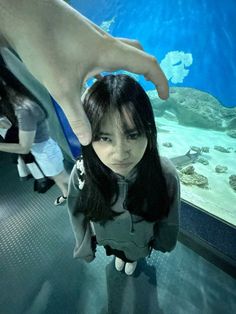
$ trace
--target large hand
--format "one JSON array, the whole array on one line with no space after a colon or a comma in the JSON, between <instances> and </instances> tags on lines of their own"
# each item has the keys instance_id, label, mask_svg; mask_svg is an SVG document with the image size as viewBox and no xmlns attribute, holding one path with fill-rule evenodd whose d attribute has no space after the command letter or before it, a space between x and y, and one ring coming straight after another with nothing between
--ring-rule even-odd
<instances>
[{"instance_id":1,"label":"large hand","mask_svg":"<svg viewBox=\"0 0 236 314\"><path fill-rule=\"evenodd\" d=\"M168 96L168 86L167 81L155 58L141 50L138 43L123 39L114 38L104 32L91 22L64 2L60 0L41 1L33 0L22 0L19 4L19 0L1 0L1 6L0 21L1 31L4 37L17 52L33 75L44 84L63 109L73 130L83 145L87 145L91 140L91 128L81 104L81 93L84 82L89 78L103 71L113 71L122 69L144 75L146 79L152 81L156 87L160 97L165 100ZM4 10L10 12L7 19L2 17Z\"/></svg>"}]
</instances>

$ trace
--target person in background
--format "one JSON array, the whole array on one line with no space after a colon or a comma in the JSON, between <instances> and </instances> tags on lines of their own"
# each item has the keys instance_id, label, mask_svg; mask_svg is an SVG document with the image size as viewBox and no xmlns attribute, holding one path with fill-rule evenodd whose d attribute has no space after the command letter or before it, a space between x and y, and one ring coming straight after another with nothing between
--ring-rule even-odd
<instances>
[{"instance_id":1,"label":"person in background","mask_svg":"<svg viewBox=\"0 0 236 314\"><path fill-rule=\"evenodd\" d=\"M33 155L29 152L28 154L17 154L19 155L13 154L12 162L17 164L17 168L19 176L21 181L25 181L31 178L34 178L34 191L37 191L39 193L45 193L55 182L49 178L46 177L42 172ZM15 125L12 124L6 116L0 116L0 141L7 143L19 143L19 130L17 124Z\"/></svg>"},{"instance_id":2,"label":"person in background","mask_svg":"<svg viewBox=\"0 0 236 314\"><path fill-rule=\"evenodd\" d=\"M68 202L69 215L76 241L74 256L90 262L95 258L96 244L104 246L107 255L115 255L115 268L119 271L125 270L126 275L132 275L140 258L150 256L152 249L167 252L173 250L176 245L179 227L180 187L179 180L176 169L169 159L159 156L157 145L157 133L154 116L149 98L138 82L126 75L107 75L93 84L87 91L83 98L83 106L92 127L92 144L82 147L82 154L75 164L71 174L69 183Z\"/></svg>"},{"instance_id":3,"label":"person in background","mask_svg":"<svg viewBox=\"0 0 236 314\"><path fill-rule=\"evenodd\" d=\"M32 74L47 88L50 93L61 106L66 115L71 126L82 145L89 145L92 136L90 125L82 106L81 101L82 86L87 79L102 72L121 70L122 69L143 75L154 84L160 97L164 99L168 98L168 82L155 57L143 51L139 42L135 40L116 38L105 32L100 28L65 2L61 0L42 1L38 0L0 0L0 45L4 47L10 47L15 50Z\"/></svg>"},{"instance_id":4,"label":"person in background","mask_svg":"<svg viewBox=\"0 0 236 314\"><path fill-rule=\"evenodd\" d=\"M40 168L45 176L50 178L55 181L62 194L55 200L54 205L60 205L66 202L68 191L68 182L69 176L64 168L62 151L56 142L49 136L49 128L47 120L47 114L37 100L14 76L7 67L1 64L0 67L0 114L6 117L13 125L18 126L18 139L19 143L0 143L0 151L19 154L27 154L31 152Z\"/></svg>"}]
</instances>

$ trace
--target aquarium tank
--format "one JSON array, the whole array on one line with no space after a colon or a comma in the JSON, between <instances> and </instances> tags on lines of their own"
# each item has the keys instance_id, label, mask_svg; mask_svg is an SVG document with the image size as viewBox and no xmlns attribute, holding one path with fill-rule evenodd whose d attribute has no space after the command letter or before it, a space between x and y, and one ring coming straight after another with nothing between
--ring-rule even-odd
<instances>
[{"instance_id":1,"label":"aquarium tank","mask_svg":"<svg viewBox=\"0 0 236 314\"><path fill-rule=\"evenodd\" d=\"M236 96L235 92L236 72L236 47L235 43L236 31L234 24L234 0L220 1L206 1L144 0L136 1L132 0L120 1L97 0L83 1L68 1L72 6L113 36L139 40L145 51L155 56L158 60L168 80L170 88L170 95L168 100L164 101L159 98L153 85L142 77L134 73L128 73L141 83L150 97L155 115L158 132L158 146L161 154L171 159L177 167L181 181L182 199L192 204L200 209L232 226L236 226Z\"/></svg>"},{"instance_id":2,"label":"aquarium tank","mask_svg":"<svg viewBox=\"0 0 236 314\"><path fill-rule=\"evenodd\" d=\"M90 263L74 258L75 239L66 206L55 206L54 201L58 195L58 187L49 185L41 192L37 187L37 178L29 175L21 181L17 170L16 155L0 152L0 314L155 314L159 313L172 314L230 314L235 312L236 304L236 95L235 91L236 73L236 29L235 24L236 0L66 0L68 4L92 21L111 36L138 40L146 52L156 57L168 81L170 91L168 100L161 100L158 96L154 85L142 76L119 69L116 73L125 73L130 75L142 85L150 98L157 128L157 143L160 154L169 158L175 166L179 174L181 189L180 227L177 244L174 251L164 253L158 250L152 250L149 257L140 260L133 275L127 277L124 271L117 271L113 256L107 256L103 246L96 246L96 258ZM70 173L81 150L81 146L60 106L45 87L35 78L13 52L1 52L0 61L7 65L13 73L22 73L21 80L47 111L51 134L63 150L66 168ZM0 130L0 143L5 141L6 130ZM54 1L31 1L48 5ZM85 85L90 86L95 81L92 77ZM68 6L63 0L58 0L61 5ZM66 20L65 27L71 22ZM83 236L90 242L90 237ZM136 221L131 219L132 226Z\"/></svg>"}]
</instances>

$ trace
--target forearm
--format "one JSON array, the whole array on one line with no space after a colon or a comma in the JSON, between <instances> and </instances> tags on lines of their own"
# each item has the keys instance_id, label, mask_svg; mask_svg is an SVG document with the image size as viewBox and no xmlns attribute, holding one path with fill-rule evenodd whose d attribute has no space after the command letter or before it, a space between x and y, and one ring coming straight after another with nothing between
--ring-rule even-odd
<instances>
[{"instance_id":1,"label":"forearm","mask_svg":"<svg viewBox=\"0 0 236 314\"><path fill-rule=\"evenodd\" d=\"M91 65L83 67L97 57L97 50L91 49L91 43L98 48L101 44L101 38L103 38L87 21L87 19L62 0L0 0L0 36L3 42L7 43L16 51L27 68L49 91L59 103L63 102L64 106L62 106L67 116L77 116L77 110L71 110L71 106L66 104L71 100L67 95L73 94L72 89L73 86L78 93L80 85L79 81L74 86L71 81L67 82L71 74L64 72L70 65L70 60L75 60L76 65L79 59L81 64L77 70L80 74L81 83L85 78L85 74L89 71L89 77L93 75L90 71ZM55 84L55 77L60 77L60 84ZM72 44L72 38L75 38L76 44ZM57 88L63 83L63 90ZM95 74L101 72L99 67ZM62 78L62 71L66 78ZM73 47L79 45L79 49ZM78 104L77 98L75 103Z\"/></svg>"},{"instance_id":2,"label":"forearm","mask_svg":"<svg viewBox=\"0 0 236 314\"><path fill-rule=\"evenodd\" d=\"M30 2L35 2L34 0L30 1L31 0L23 0L19 1L15 0L1 0L0 5L0 38L1 38L0 42L1 46L9 46L9 45L14 48L15 48L15 42L17 37L22 31L23 23L24 19L24 15L27 14L27 9Z\"/></svg>"},{"instance_id":3,"label":"forearm","mask_svg":"<svg viewBox=\"0 0 236 314\"><path fill-rule=\"evenodd\" d=\"M13 143L0 143L0 151L10 153L22 154L26 154L29 153L29 149L28 149L20 144L16 143L17 144Z\"/></svg>"},{"instance_id":4,"label":"forearm","mask_svg":"<svg viewBox=\"0 0 236 314\"><path fill-rule=\"evenodd\" d=\"M38 30L47 27L50 23L50 19L55 18L56 15L58 15L58 8L61 12L61 7L67 4L63 1L59 0L0 0L0 45L9 45L17 51L20 46L24 44L24 38L29 36L32 37L32 33L36 35L38 32Z\"/></svg>"}]
</instances>

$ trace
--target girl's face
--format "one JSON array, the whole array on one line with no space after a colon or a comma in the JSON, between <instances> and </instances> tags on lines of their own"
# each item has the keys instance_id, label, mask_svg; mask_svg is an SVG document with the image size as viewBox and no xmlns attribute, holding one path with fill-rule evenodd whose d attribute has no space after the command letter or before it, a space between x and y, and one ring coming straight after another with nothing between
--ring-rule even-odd
<instances>
[{"instance_id":1,"label":"girl's face","mask_svg":"<svg viewBox=\"0 0 236 314\"><path fill-rule=\"evenodd\" d=\"M101 122L100 131L96 138L92 143L92 146L100 161L114 172L118 174L123 176L127 176L132 169L137 165L142 158L145 152L147 145L147 138L145 134L139 134L138 130L135 128L134 124L130 119L125 112L121 119L119 112L115 112L107 115ZM125 127L123 126L125 121Z\"/></svg>"}]
</instances>

